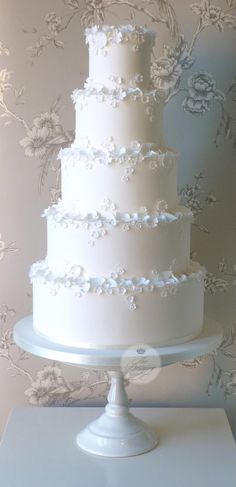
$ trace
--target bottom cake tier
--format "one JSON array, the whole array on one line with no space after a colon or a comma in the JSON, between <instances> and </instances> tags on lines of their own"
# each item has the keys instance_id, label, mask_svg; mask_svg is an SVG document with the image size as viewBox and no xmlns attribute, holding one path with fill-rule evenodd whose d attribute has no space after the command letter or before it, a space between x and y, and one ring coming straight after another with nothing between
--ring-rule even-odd
<instances>
[{"instance_id":1,"label":"bottom cake tier","mask_svg":"<svg viewBox=\"0 0 236 487\"><path fill-rule=\"evenodd\" d=\"M170 272L157 273L148 278L127 278L124 270L120 269L107 278L88 278L78 266L63 271L49 268L46 260L33 265L31 271L31 278L33 285L33 322L35 331L54 342L68 346L94 348L123 348L144 345L152 346L161 346L184 342L193 339L201 333L203 324L204 289L204 269L198 263L192 262L186 274L174 275Z\"/></svg>"}]
</instances>

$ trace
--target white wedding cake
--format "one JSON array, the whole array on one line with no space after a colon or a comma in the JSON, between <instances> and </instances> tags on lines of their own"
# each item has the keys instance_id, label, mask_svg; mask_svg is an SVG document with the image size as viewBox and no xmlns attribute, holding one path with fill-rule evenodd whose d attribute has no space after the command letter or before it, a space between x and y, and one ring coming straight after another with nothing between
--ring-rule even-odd
<instances>
[{"instance_id":1,"label":"white wedding cake","mask_svg":"<svg viewBox=\"0 0 236 487\"><path fill-rule=\"evenodd\" d=\"M83 89L74 90L72 97L76 114L76 136L72 147L60 150L62 187L61 200L45 211L48 233L47 258L32 265L30 276L33 284L33 322L35 331L53 341L67 346L98 348L121 348L144 343L152 347L188 341L200 334L203 326L204 280L204 270L198 263L190 261L190 238L191 212L179 204L177 193L177 153L166 146L163 134L163 94L153 87L150 78L151 53L155 39L154 33L143 27L126 25L117 27L109 26L93 27L86 30L86 42L89 47L89 76Z\"/></svg>"}]
</instances>

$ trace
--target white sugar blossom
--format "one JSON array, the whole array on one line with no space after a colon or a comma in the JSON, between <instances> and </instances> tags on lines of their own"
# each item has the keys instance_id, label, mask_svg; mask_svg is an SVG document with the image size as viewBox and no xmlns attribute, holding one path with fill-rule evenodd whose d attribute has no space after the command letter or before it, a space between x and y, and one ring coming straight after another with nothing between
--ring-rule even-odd
<instances>
[{"instance_id":1,"label":"white sugar blossom","mask_svg":"<svg viewBox=\"0 0 236 487\"><path fill-rule=\"evenodd\" d=\"M161 200L157 202L156 205L155 205L158 212L166 212L168 209L168 205L166 201L165 200Z\"/></svg>"},{"instance_id":2,"label":"white sugar blossom","mask_svg":"<svg viewBox=\"0 0 236 487\"><path fill-rule=\"evenodd\" d=\"M162 297L173 293L173 286L180 285L188 279L202 279L205 273L203 268L196 263L192 263L185 275L180 276L174 275L172 271L159 272L158 276L150 278L140 277L136 278L122 277L123 270L117 270L118 277L86 278L85 276L73 277L70 274L70 270L67 265L59 270L49 268L47 261L39 261L31 267L30 275L32 283L35 280L43 282L51 288L55 288L67 287L72 289L76 295L82 296L89 292L94 293L119 294L127 296L126 302L131 305L130 310L136 309L135 296L133 294L150 291L150 286L154 286L152 290L158 291ZM164 286L164 295L162 292Z\"/></svg>"},{"instance_id":3,"label":"white sugar blossom","mask_svg":"<svg viewBox=\"0 0 236 487\"><path fill-rule=\"evenodd\" d=\"M96 46L99 50L100 49L104 48L107 44L107 38L104 32L98 32L96 36Z\"/></svg>"},{"instance_id":4,"label":"white sugar blossom","mask_svg":"<svg viewBox=\"0 0 236 487\"><path fill-rule=\"evenodd\" d=\"M101 26L95 25L86 29L85 33L86 37L86 43L88 43L95 48L100 49L110 44L132 41L132 50L138 50L140 44L145 43L145 38L144 33L149 35L150 40L154 41L155 35L154 33L145 27L140 27L126 24L118 27L105 25ZM87 8L81 18L82 25L86 25L91 26L94 22L95 18L97 18L99 24L102 24L104 20L105 8L111 5L108 0L86 0L86 4ZM106 40L105 41L101 35L105 36ZM102 44L100 41L102 38Z\"/></svg>"}]
</instances>

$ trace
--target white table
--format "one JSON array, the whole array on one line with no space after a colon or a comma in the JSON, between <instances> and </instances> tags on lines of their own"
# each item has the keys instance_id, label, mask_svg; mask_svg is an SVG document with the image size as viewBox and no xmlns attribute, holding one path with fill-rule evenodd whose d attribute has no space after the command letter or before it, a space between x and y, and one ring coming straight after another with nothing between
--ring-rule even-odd
<instances>
[{"instance_id":1,"label":"white table","mask_svg":"<svg viewBox=\"0 0 236 487\"><path fill-rule=\"evenodd\" d=\"M76 444L75 437L79 429L101 414L102 408L80 407L76 408L21 408L12 410L0 447L0 486L6 487L153 487L236 487L236 448L224 409L186 408L131 408L135 415L148 422L159 433L160 443L154 450L141 455L125 458L110 458L91 455L79 449Z\"/></svg>"}]
</instances>

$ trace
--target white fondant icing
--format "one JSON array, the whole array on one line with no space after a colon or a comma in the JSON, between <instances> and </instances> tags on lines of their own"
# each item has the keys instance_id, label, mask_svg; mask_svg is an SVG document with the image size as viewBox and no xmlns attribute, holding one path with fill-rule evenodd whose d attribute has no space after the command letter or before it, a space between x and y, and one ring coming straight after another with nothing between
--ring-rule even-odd
<instances>
[{"instance_id":1,"label":"white fondant icing","mask_svg":"<svg viewBox=\"0 0 236 487\"><path fill-rule=\"evenodd\" d=\"M113 44L104 50L96 50L93 48L89 48L89 77L96 83L107 86L109 88L113 88L119 85L136 87L135 86L143 87L147 89L152 86L152 82L150 76L151 50L152 46L150 42L146 41L138 50L133 51L131 44L120 44L122 45Z\"/></svg>"},{"instance_id":2,"label":"white fondant icing","mask_svg":"<svg viewBox=\"0 0 236 487\"><path fill-rule=\"evenodd\" d=\"M179 156L178 153L173 150L168 149L164 151L159 149L153 144L141 144L137 141L133 141L130 145L130 147L117 147L111 137L111 140L99 147L94 147L89 140L85 140L82 147L72 147L61 149L58 155L58 159L61 159L65 170L70 174L71 166L80 163L84 164L87 169L92 169L97 162L106 166L115 165L124 165L124 170L121 179L124 182L128 182L134 173L138 165L142 164L146 164L148 168L154 171L161 167L168 168L175 164Z\"/></svg>"},{"instance_id":3,"label":"white fondant icing","mask_svg":"<svg viewBox=\"0 0 236 487\"><path fill-rule=\"evenodd\" d=\"M175 209L178 205L177 184L177 173L176 156L169 152L159 153L155 151L153 157L146 159L145 152L131 152L129 148L124 150L124 161L122 154L120 157L112 155L112 151L108 152L107 158L104 163L103 152L97 152L98 157L93 157L93 148L90 156L82 150L74 148L59 153L62 160L61 170L62 180L62 201L65 206L75 206L80 209L81 214L96 210L101 210L101 203L105 198L115 202L120 212L137 212L142 205L152 211L158 201L166 200L169 210ZM148 151L149 155L154 151ZM109 161L111 154L111 163Z\"/></svg>"},{"instance_id":4,"label":"white fondant icing","mask_svg":"<svg viewBox=\"0 0 236 487\"><path fill-rule=\"evenodd\" d=\"M149 215L144 213L124 214L117 212L105 217L100 213L93 213L82 215L66 209L61 205L56 205L46 211L48 222L48 249L47 254L49 266L55 266L64 259L71 265L78 263L83 266L88 274L100 275L109 273L111 269L115 268L117 262L128 268L131 275L148 275L154 264L161 271L169 269L175 259L174 268L176 272L182 272L189 266L190 244L190 212L182 207L174 213L158 213Z\"/></svg>"},{"instance_id":5,"label":"white fondant icing","mask_svg":"<svg viewBox=\"0 0 236 487\"><path fill-rule=\"evenodd\" d=\"M60 343L77 346L85 346L89 343L91 347L114 346L126 346L144 342L154 345L165 345L190 336L195 336L201 332L203 320L203 295L204 289L202 268L195 269L194 273L160 281L153 279L125 279L121 277L115 277L109 279L85 280L79 277L67 277L68 281L63 280L62 272L58 278L48 270L43 269L43 264L36 264L42 268L34 269L33 273L34 305L34 326L37 332L49 336L53 340ZM59 287L53 292L56 278Z\"/></svg>"},{"instance_id":6,"label":"white fondant icing","mask_svg":"<svg viewBox=\"0 0 236 487\"><path fill-rule=\"evenodd\" d=\"M160 225L173 222L173 221L186 219L189 220L193 217L191 210L185 207L178 207L172 212L165 212L165 202L161 201L156 206L161 208L159 212L156 211L149 214L145 208L140 208L140 210L134 213L122 213L118 211L111 211L111 213L107 215L102 214L101 212L95 211L88 213L82 213L76 210L76 206L68 207L64 206L60 199L59 202L46 209L42 215L52 220L52 224L60 224L63 228L67 228L69 226L73 226L76 228L88 228L93 225L97 227L106 226L119 226L125 223L136 229L149 228L155 228ZM162 205L164 209L161 209Z\"/></svg>"},{"instance_id":7,"label":"white fondant icing","mask_svg":"<svg viewBox=\"0 0 236 487\"><path fill-rule=\"evenodd\" d=\"M157 90L153 90L150 83L150 57L154 36L144 28L129 26L96 26L86 31L86 41L89 45L89 77L83 90L77 90L73 93L76 115L76 138L71 148L62 150L59 155L62 161L62 201L46 211L48 227L48 247L47 258L33 265L30 273L33 286L34 327L36 331L63 345L101 347L128 346L138 343L148 343L152 346L176 343L193 338L201 332L203 319L204 270L198 263L190 263L190 212L178 206L176 154L165 146L162 130L162 116L164 101Z\"/></svg>"},{"instance_id":8,"label":"white fondant icing","mask_svg":"<svg viewBox=\"0 0 236 487\"><path fill-rule=\"evenodd\" d=\"M95 88L74 91L72 97L75 104L76 118L76 131L75 146L80 146L81 140L89 138L95 146L106 143L107 139L113 137L115 145L128 147L133 140L137 140L141 143L153 143L164 149L164 140L162 132L162 122L164 101L159 96L157 91L146 91L139 88L117 88L113 90L109 90L104 86L100 91Z\"/></svg>"},{"instance_id":9,"label":"white fondant icing","mask_svg":"<svg viewBox=\"0 0 236 487\"><path fill-rule=\"evenodd\" d=\"M71 267L68 263L62 262L56 267L50 267L47 259L33 263L30 273L31 282L38 281L42 282L50 287L57 292L60 287L75 288L75 293L81 293L80 297L87 292L92 293L101 290L101 294L117 294L122 295L131 293L136 294L147 292L159 291L162 298L170 294L175 294L178 287L186 281L194 279L202 283L205 275L205 269L199 263L191 261L188 268L184 274L175 274L172 269L161 271L155 269L151 271L149 277L127 277L123 275L126 274L125 269L118 267L119 271L112 271L109 277L88 277L87 271L81 265L76 264Z\"/></svg>"},{"instance_id":10,"label":"white fondant icing","mask_svg":"<svg viewBox=\"0 0 236 487\"><path fill-rule=\"evenodd\" d=\"M148 88L150 84L150 75L151 53L154 44L155 34L147 29L133 26L122 26L118 27L106 26L98 27L96 26L86 31L86 41L89 45L89 77L98 83L111 88L121 84L128 86L142 86Z\"/></svg>"},{"instance_id":11,"label":"white fondant icing","mask_svg":"<svg viewBox=\"0 0 236 487\"><path fill-rule=\"evenodd\" d=\"M120 88L121 86L135 89L136 88L146 88L150 87L150 92L154 88L148 76L148 81L144 82L144 76L138 73L132 74L127 74L127 69L124 76L117 75L111 74L113 75L106 74L107 77L105 79L104 71L99 72L101 73L99 79L94 79L90 76L85 80L84 88L92 88L98 90L102 89L105 85L109 90ZM109 61L109 66L111 64ZM114 69L113 72L114 74Z\"/></svg>"},{"instance_id":12,"label":"white fondant icing","mask_svg":"<svg viewBox=\"0 0 236 487\"><path fill-rule=\"evenodd\" d=\"M82 109L87 105L88 101L87 99L93 97L100 103L106 103L116 108L123 101L140 101L149 108L150 106L161 102L162 98L157 89L149 90L143 90L139 87L125 87L117 86L111 90L104 85L97 85L95 82L95 85L88 83L90 84L86 84L84 89L75 89L71 96L73 103L80 107Z\"/></svg>"}]
</instances>

